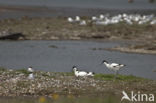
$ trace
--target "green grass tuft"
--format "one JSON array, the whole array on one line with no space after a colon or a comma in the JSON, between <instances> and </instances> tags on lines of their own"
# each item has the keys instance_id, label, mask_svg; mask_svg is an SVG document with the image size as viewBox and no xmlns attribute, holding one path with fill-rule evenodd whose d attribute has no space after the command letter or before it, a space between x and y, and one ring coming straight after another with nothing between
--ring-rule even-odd
<instances>
[{"instance_id":1,"label":"green grass tuft","mask_svg":"<svg viewBox=\"0 0 156 103\"><path fill-rule=\"evenodd\" d=\"M117 80L128 81L132 81L145 80L144 78L138 77L131 75L118 75L116 79ZM109 80L114 80L115 78L116 77L112 74L95 74L94 78L96 79Z\"/></svg>"},{"instance_id":2,"label":"green grass tuft","mask_svg":"<svg viewBox=\"0 0 156 103\"><path fill-rule=\"evenodd\" d=\"M8 70L3 67L0 67L0 71L5 71Z\"/></svg>"},{"instance_id":3,"label":"green grass tuft","mask_svg":"<svg viewBox=\"0 0 156 103\"><path fill-rule=\"evenodd\" d=\"M29 75L31 73L29 72L25 69L20 69L15 71L22 73L26 75Z\"/></svg>"}]
</instances>

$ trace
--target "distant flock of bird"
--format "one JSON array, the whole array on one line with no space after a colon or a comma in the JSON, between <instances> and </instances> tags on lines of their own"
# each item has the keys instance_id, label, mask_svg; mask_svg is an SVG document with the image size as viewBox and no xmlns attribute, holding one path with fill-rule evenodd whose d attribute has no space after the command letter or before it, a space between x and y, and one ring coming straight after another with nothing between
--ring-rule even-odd
<instances>
[{"instance_id":1,"label":"distant flock of bird","mask_svg":"<svg viewBox=\"0 0 156 103\"><path fill-rule=\"evenodd\" d=\"M149 15L132 14L130 14L122 13L124 14L120 14L113 16L108 15L110 14L101 14L98 16L93 16L89 18L91 19L85 20L87 19L83 19L79 16L73 17L74 18L70 17L68 17L67 20L69 23L76 23L80 25L87 25L91 23L97 25L106 25L115 24L123 22L129 25L138 24L138 25L147 24L152 25L156 24L156 18L153 14Z\"/></svg>"},{"instance_id":2,"label":"distant flock of bird","mask_svg":"<svg viewBox=\"0 0 156 103\"><path fill-rule=\"evenodd\" d=\"M101 64L105 64L106 67L110 70L114 71L115 72L115 76L114 77L116 78L118 74L118 72L121 68L125 66L124 64L113 63L109 63L105 60L103 60ZM78 77L86 77L91 76L91 77L95 75L95 73L93 72L88 72L81 70L83 71L79 70L78 69L76 66L73 66L72 69L74 73L75 76ZM26 70L29 72L28 79L34 79L34 74L33 76L34 69L33 71L32 67L30 67Z\"/></svg>"}]
</instances>

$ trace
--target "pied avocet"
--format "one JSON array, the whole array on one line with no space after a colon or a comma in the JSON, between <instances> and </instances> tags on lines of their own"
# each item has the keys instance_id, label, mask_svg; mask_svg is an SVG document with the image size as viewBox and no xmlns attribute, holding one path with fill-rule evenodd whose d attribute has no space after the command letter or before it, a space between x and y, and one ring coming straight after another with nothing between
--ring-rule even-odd
<instances>
[{"instance_id":1,"label":"pied avocet","mask_svg":"<svg viewBox=\"0 0 156 103\"><path fill-rule=\"evenodd\" d=\"M115 75L116 73L115 77L116 79L116 75L117 75L119 70L126 65L122 64L112 63L108 63L105 59L104 61L103 59L102 64L105 64L108 69L115 71Z\"/></svg>"},{"instance_id":2,"label":"pied avocet","mask_svg":"<svg viewBox=\"0 0 156 103\"><path fill-rule=\"evenodd\" d=\"M90 72L86 75L90 76L94 76L94 72Z\"/></svg>"},{"instance_id":3,"label":"pied avocet","mask_svg":"<svg viewBox=\"0 0 156 103\"><path fill-rule=\"evenodd\" d=\"M28 72L33 73L35 71L31 68L33 67L29 67L27 70Z\"/></svg>"},{"instance_id":4,"label":"pied avocet","mask_svg":"<svg viewBox=\"0 0 156 103\"><path fill-rule=\"evenodd\" d=\"M34 74L33 76L34 69L33 71L32 67L30 67L26 70L29 72L28 79L34 79Z\"/></svg>"},{"instance_id":5,"label":"pied avocet","mask_svg":"<svg viewBox=\"0 0 156 103\"><path fill-rule=\"evenodd\" d=\"M31 73L28 75L28 79L34 79L34 77L33 73Z\"/></svg>"},{"instance_id":6,"label":"pied avocet","mask_svg":"<svg viewBox=\"0 0 156 103\"><path fill-rule=\"evenodd\" d=\"M80 71L79 72L76 66L73 66L73 70L76 77L83 77L90 76L94 76L94 73L92 72Z\"/></svg>"}]
</instances>

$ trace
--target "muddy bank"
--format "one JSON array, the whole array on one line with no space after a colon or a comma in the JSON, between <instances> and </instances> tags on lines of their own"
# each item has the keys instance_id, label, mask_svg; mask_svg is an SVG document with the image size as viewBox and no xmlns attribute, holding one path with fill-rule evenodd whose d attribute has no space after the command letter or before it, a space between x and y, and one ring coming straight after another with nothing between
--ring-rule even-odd
<instances>
[{"instance_id":1,"label":"muddy bank","mask_svg":"<svg viewBox=\"0 0 156 103\"><path fill-rule=\"evenodd\" d=\"M147 24L141 25L129 25L125 23L121 23L112 25L108 25L102 26L94 25L91 23L87 24L87 26L83 26L76 23L73 24L68 22L66 17L50 18L37 18L21 17L23 18L15 19L8 19L0 20L0 27L1 25L0 31L0 35L4 34L3 33L3 32L16 33L20 33L24 35L25 35L26 39L31 40L52 40L56 39L60 40L65 39L99 39L114 40L118 40L122 39L126 40L132 40L149 41L155 41L156 39L156 25L151 25ZM88 17L82 17L82 19L86 19L90 17Z\"/></svg>"},{"instance_id":2,"label":"muddy bank","mask_svg":"<svg viewBox=\"0 0 156 103\"><path fill-rule=\"evenodd\" d=\"M102 26L98 25L94 25L90 23L85 26L80 25L76 23L71 23L67 22L67 18L66 17L48 18L39 18L21 17L23 18L15 19L8 19L0 20L0 27L1 25L0 32L0 39L3 40L8 40L6 39L15 40L114 40L122 41L121 40L137 41L138 43L125 47L119 47L111 49L112 50L117 50L127 52L148 53L150 53L155 54L156 48L155 44L156 42L156 25L152 25L146 24L141 25L133 24L135 25L130 25L123 23ZM90 17L82 17L82 19L87 19ZM21 34L19 35L13 35L11 34ZM140 46L140 43L143 43L143 45ZM146 48L148 47L146 46L150 47L152 48Z\"/></svg>"},{"instance_id":3,"label":"muddy bank","mask_svg":"<svg viewBox=\"0 0 156 103\"><path fill-rule=\"evenodd\" d=\"M58 73L50 72L36 71L34 74L35 78L33 79L28 79L28 75L29 73L25 70L24 69L20 70L8 70L1 68L0 73L0 82L1 80L0 87L0 96L31 96L29 95L38 96L43 96L41 95L48 96L55 93L56 93L60 95L66 95L70 94L75 95L103 95L107 93L120 94L122 93L120 92L124 90L127 91L132 91L130 90L136 91L140 91L146 93L152 93L156 94L156 89L155 84L156 86L156 81L152 80L147 80L142 78L131 76L124 76L120 75L115 81L113 75L99 74L97 74L93 77L85 77L87 78L76 77L71 73Z\"/></svg>"},{"instance_id":4,"label":"muddy bank","mask_svg":"<svg viewBox=\"0 0 156 103\"><path fill-rule=\"evenodd\" d=\"M145 45L144 47L136 48L134 48L140 45L130 45L132 46L124 47L120 46L112 48L108 48L104 50L117 51L131 53L136 53L149 54L156 54L156 47L155 49L156 46L152 45L152 46L152 48L147 49L147 48ZM147 45L147 46L151 46L151 45Z\"/></svg>"},{"instance_id":5,"label":"muddy bank","mask_svg":"<svg viewBox=\"0 0 156 103\"><path fill-rule=\"evenodd\" d=\"M130 43L130 40L127 44L126 42L125 45L116 46L111 48L91 48L91 50L104 50L113 51L117 51L129 53L134 53L149 54L156 54L156 42L152 42L144 41L146 42L138 41L134 41L132 39Z\"/></svg>"}]
</instances>

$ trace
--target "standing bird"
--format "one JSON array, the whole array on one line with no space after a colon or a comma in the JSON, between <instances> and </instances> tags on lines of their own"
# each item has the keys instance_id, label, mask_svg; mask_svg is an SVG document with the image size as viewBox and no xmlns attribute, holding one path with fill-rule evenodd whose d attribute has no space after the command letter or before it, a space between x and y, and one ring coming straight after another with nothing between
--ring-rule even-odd
<instances>
[{"instance_id":1,"label":"standing bird","mask_svg":"<svg viewBox=\"0 0 156 103\"><path fill-rule=\"evenodd\" d=\"M31 68L33 67L29 67L27 70L28 72L33 73L35 71Z\"/></svg>"},{"instance_id":2,"label":"standing bird","mask_svg":"<svg viewBox=\"0 0 156 103\"><path fill-rule=\"evenodd\" d=\"M75 19L76 22L79 22L80 21L80 17L78 16L76 16Z\"/></svg>"},{"instance_id":3,"label":"standing bird","mask_svg":"<svg viewBox=\"0 0 156 103\"><path fill-rule=\"evenodd\" d=\"M26 70L29 72L28 79L34 79L34 74L33 76L34 69L33 71L32 67L30 67Z\"/></svg>"},{"instance_id":4,"label":"standing bird","mask_svg":"<svg viewBox=\"0 0 156 103\"><path fill-rule=\"evenodd\" d=\"M87 25L86 21L85 20L81 20L83 21L80 21L79 25Z\"/></svg>"},{"instance_id":5,"label":"standing bird","mask_svg":"<svg viewBox=\"0 0 156 103\"><path fill-rule=\"evenodd\" d=\"M118 74L118 71L123 67L127 65L114 63L108 63L105 59L104 61L103 59L102 64L105 64L106 67L111 70L115 71L115 79Z\"/></svg>"},{"instance_id":6,"label":"standing bird","mask_svg":"<svg viewBox=\"0 0 156 103\"><path fill-rule=\"evenodd\" d=\"M67 20L69 21L67 22L73 23L75 21L70 17L69 16Z\"/></svg>"}]
</instances>

